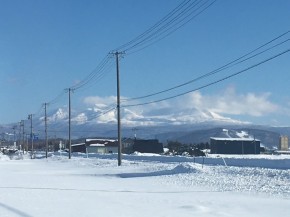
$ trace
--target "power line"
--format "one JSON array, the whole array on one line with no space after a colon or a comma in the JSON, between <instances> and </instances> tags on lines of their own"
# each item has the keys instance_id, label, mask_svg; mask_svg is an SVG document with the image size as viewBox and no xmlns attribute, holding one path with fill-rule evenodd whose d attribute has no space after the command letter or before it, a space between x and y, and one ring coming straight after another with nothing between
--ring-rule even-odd
<instances>
[{"instance_id":1,"label":"power line","mask_svg":"<svg viewBox=\"0 0 290 217\"><path fill-rule=\"evenodd\" d=\"M111 111L116 109L116 105L114 104L110 104L112 105L106 106L104 109L103 107L103 111L96 113L98 112L91 114L87 115L87 121L93 120L98 118L110 112ZM79 112L79 114L87 112L87 110L82 110L84 111Z\"/></svg>"},{"instance_id":2,"label":"power line","mask_svg":"<svg viewBox=\"0 0 290 217\"><path fill-rule=\"evenodd\" d=\"M150 28L132 40L122 45L115 49L113 49L117 51L122 49L122 50L131 54L142 50L163 39L182 27L195 18L207 9L218 0L196 0L189 3L191 1L184 1L175 8L163 18ZM128 52L132 50L136 50L133 52Z\"/></svg>"},{"instance_id":3,"label":"power line","mask_svg":"<svg viewBox=\"0 0 290 217\"><path fill-rule=\"evenodd\" d=\"M123 49L124 51L128 51L145 43L152 40L156 37L156 34L162 34L167 31L168 31L167 27L171 25L175 25L174 23L179 20L179 23L182 17L195 8L195 7L204 0L195 0L189 4L190 0L186 0L181 3L162 19L153 26L147 30L143 33L132 40L118 47L116 51ZM104 77L105 73L102 73L110 59L108 54L94 70L84 79L76 85L71 86L71 89L77 90L85 86L96 78L97 81ZM198 9L204 5L211 0L207 0L207 1L197 8ZM183 18L181 21L185 20ZM154 29L159 28L156 30Z\"/></svg>"},{"instance_id":4,"label":"power line","mask_svg":"<svg viewBox=\"0 0 290 217\"><path fill-rule=\"evenodd\" d=\"M193 7L191 6L196 6L196 1L197 3L197 4L203 0L196 0L193 2L189 4L191 5L187 6L186 6L189 1L181 7L179 9L179 5L176 9L178 10L174 10L174 13L169 13L166 17L166 19L163 19L153 26L153 28L150 28L150 31L146 31L147 34L142 34L142 37L139 37L140 40L134 40L137 42L130 44L124 48L122 49L126 51L127 51L134 47L143 43L147 40L151 38L169 25L175 21ZM178 13L176 16L175 13L178 12ZM158 28L157 29L157 30L154 29Z\"/></svg>"},{"instance_id":5,"label":"power line","mask_svg":"<svg viewBox=\"0 0 290 217\"><path fill-rule=\"evenodd\" d=\"M71 86L71 90L72 89L76 90L81 88L93 80L97 75L103 71L106 65L110 60L109 55L106 55L105 59L104 57L103 59L97 67L85 78L80 82L78 84Z\"/></svg>"},{"instance_id":6,"label":"power line","mask_svg":"<svg viewBox=\"0 0 290 217\"><path fill-rule=\"evenodd\" d=\"M154 40L157 34L162 34L165 32L159 32L163 30L168 31L167 27L171 25L171 28L175 26L177 21L184 19L184 15L188 14L191 11L204 0L196 0L192 2L188 0L183 1L163 18L150 28L132 40L120 46L114 50L118 50L122 49L130 50L138 47L149 41ZM102 79L106 74L107 69L111 66L107 67L107 66L110 61L109 54L107 54L96 68L85 78L77 84L70 87L69 89L78 90L86 86L94 81L98 81ZM60 99L59 98L63 96L64 92L63 92L54 99L49 102L49 104L53 104ZM208 0L201 5L205 5L207 2L212 0ZM210 5L214 3L217 0L214 0Z\"/></svg>"},{"instance_id":7,"label":"power line","mask_svg":"<svg viewBox=\"0 0 290 217\"><path fill-rule=\"evenodd\" d=\"M91 79L93 80L88 81L86 84L79 88L76 90L80 91L79 89L81 88L81 92L82 91L86 90L94 86L95 86L100 83L101 80L107 75L108 75L108 74L113 67L114 63L111 59L110 63L109 61L98 74Z\"/></svg>"},{"instance_id":8,"label":"power line","mask_svg":"<svg viewBox=\"0 0 290 217\"><path fill-rule=\"evenodd\" d=\"M151 32L159 26L165 21L167 20L174 14L178 11L181 10L182 7L188 4L191 0L184 0L184 1L180 3L180 4L164 17L154 25L141 34L135 38L124 44L120 46L113 50L122 50L134 43L147 34Z\"/></svg>"},{"instance_id":9,"label":"power line","mask_svg":"<svg viewBox=\"0 0 290 217\"><path fill-rule=\"evenodd\" d=\"M176 19L162 27L155 33L152 33L152 34L141 41L130 47L124 50L129 54L129 55L140 51L154 44L167 37L188 23L193 19L195 18L207 9L213 4L214 4L216 0L215 0L211 3L208 5L206 4L212 0L207 0L207 1L197 7L197 8L190 12L191 11L185 11L184 16L187 12L188 14L184 17L178 16L178 19ZM135 51L130 52L128 51L135 49ZM193 7L189 8L193 10ZM138 50L138 47L142 47L140 48ZM201 1L197 2L200 3ZM196 5L193 6L197 6L197 3ZM170 25L172 23L171 27Z\"/></svg>"},{"instance_id":10,"label":"power line","mask_svg":"<svg viewBox=\"0 0 290 217\"><path fill-rule=\"evenodd\" d=\"M233 77L238 75L249 70L265 63L272 60L289 52L290 50L290 49L288 49L278 54L260 62L235 73L234 73L230 75L209 83L198 88L188 91L172 96L168 97L153 101L142 103L127 105L121 106L124 107L132 107L146 105L164 101L182 96L195 91L200 90L218 83Z\"/></svg>"},{"instance_id":11,"label":"power line","mask_svg":"<svg viewBox=\"0 0 290 217\"><path fill-rule=\"evenodd\" d=\"M54 103L55 105L57 101L58 102L61 98L62 97L63 97L66 92L63 90L62 90L60 94L58 94L55 98L48 102L48 104L53 105Z\"/></svg>"},{"instance_id":12,"label":"power line","mask_svg":"<svg viewBox=\"0 0 290 217\"><path fill-rule=\"evenodd\" d=\"M96 116L89 117L91 118L86 121L91 121L105 115L106 114L112 111L116 110L116 107L113 107L105 111L95 115Z\"/></svg>"},{"instance_id":13,"label":"power line","mask_svg":"<svg viewBox=\"0 0 290 217\"><path fill-rule=\"evenodd\" d=\"M265 43L262 45L234 60L210 72L198 77L183 83L177 85L170 88L153 93L142 96L130 98L128 99L122 99L122 102L132 101L135 100L142 99L158 95L187 85L202 79L213 75L224 70L244 62L255 57L281 45L289 41L290 39L287 39L264 50L245 59L242 59L254 53L264 47L284 36L290 32L290 31L286 31L286 32Z\"/></svg>"}]
</instances>

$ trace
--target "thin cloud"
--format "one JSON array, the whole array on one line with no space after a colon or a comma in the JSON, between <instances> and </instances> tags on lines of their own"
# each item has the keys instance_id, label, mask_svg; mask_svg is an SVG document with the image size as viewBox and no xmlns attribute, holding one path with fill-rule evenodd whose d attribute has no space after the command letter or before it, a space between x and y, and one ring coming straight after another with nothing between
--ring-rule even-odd
<instances>
[{"instance_id":1,"label":"thin cloud","mask_svg":"<svg viewBox=\"0 0 290 217\"><path fill-rule=\"evenodd\" d=\"M96 96L87 96L89 97L85 97L83 101L87 106L102 105L103 105L107 106L112 104L116 104L116 97L114 96L108 96L104 97Z\"/></svg>"}]
</instances>

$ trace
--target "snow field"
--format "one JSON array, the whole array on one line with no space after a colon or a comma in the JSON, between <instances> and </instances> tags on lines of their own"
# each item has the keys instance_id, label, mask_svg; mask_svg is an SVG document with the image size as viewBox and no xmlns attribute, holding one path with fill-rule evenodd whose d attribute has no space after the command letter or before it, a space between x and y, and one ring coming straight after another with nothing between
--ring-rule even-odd
<instances>
[{"instance_id":1,"label":"snow field","mask_svg":"<svg viewBox=\"0 0 290 217\"><path fill-rule=\"evenodd\" d=\"M124 157L121 168L117 166L117 160L111 155L87 158L81 155L75 156L70 160L65 156L50 155L48 159L43 158L31 160L26 155L23 160L10 160L0 155L0 217L12 217L17 216L26 217L91 216L141 216L206 216L264 216L289 215L290 193L290 170L254 167L239 167L219 165L203 165L191 162L181 162L179 158L172 157L165 161L155 161L157 156L144 156Z\"/></svg>"}]
</instances>

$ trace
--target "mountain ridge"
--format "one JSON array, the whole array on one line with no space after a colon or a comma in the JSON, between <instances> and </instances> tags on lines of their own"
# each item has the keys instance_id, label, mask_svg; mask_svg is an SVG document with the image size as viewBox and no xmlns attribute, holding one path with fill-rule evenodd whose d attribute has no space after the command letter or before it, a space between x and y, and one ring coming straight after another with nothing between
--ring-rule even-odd
<instances>
[{"instance_id":1,"label":"mountain ridge","mask_svg":"<svg viewBox=\"0 0 290 217\"><path fill-rule=\"evenodd\" d=\"M209 142L209 137L223 137L227 136L236 137L244 131L244 135L260 140L263 145L269 148L276 148L279 142L280 135L285 135L290 136L290 127L277 127L262 125L255 125L250 123L232 119L207 110L190 109L174 112L169 108L145 112L132 110L126 108L122 109L121 130L122 137L133 138L136 134L138 138L149 139L155 138L164 143L168 141L177 141L190 144L204 142ZM104 105L96 105L95 107L86 109L84 112L79 112L73 111L71 122L72 139L91 137L117 137L117 127L116 114L115 110L105 113L106 109ZM68 113L67 108L58 108L48 114L48 131L49 137L68 138ZM34 132L40 138L44 138L45 117L34 117L33 127ZM11 133L12 125L2 125L2 131ZM100 119L93 119L99 116L103 117ZM29 132L27 123L25 126ZM225 132L229 133L226 136Z\"/></svg>"}]
</instances>

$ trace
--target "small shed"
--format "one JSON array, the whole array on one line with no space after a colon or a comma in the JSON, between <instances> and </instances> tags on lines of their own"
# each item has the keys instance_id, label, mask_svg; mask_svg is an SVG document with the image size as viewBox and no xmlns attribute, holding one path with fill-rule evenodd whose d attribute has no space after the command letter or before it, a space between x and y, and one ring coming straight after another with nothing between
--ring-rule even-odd
<instances>
[{"instance_id":1,"label":"small shed","mask_svg":"<svg viewBox=\"0 0 290 217\"><path fill-rule=\"evenodd\" d=\"M211 137L210 139L210 143L211 153L214 154L260 154L260 140L253 139L249 138L221 138Z\"/></svg>"}]
</instances>

